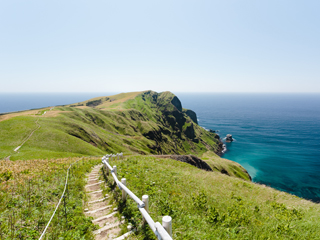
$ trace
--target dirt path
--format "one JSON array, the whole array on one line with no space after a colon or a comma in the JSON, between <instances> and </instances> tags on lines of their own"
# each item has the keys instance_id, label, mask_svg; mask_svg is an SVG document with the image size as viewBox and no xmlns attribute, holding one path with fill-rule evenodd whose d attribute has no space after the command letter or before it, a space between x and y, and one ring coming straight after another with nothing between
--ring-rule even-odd
<instances>
[{"instance_id":1,"label":"dirt path","mask_svg":"<svg viewBox=\"0 0 320 240\"><path fill-rule=\"evenodd\" d=\"M42 126L38 123L39 119L40 118L38 118L35 123L36 123L37 127L27 136L25 140L23 140L23 142L16 148L13 150L16 152L30 139L34 132L40 128Z\"/></svg>"},{"instance_id":2,"label":"dirt path","mask_svg":"<svg viewBox=\"0 0 320 240\"><path fill-rule=\"evenodd\" d=\"M100 228L94 232L95 238L97 240L107 240L112 239L121 240L126 238L129 234L129 232L119 237L121 231L120 226L122 224L119 220L117 216L117 209L112 208L108 195L103 196L102 190L100 185L104 183L103 181L99 180L99 171L103 165L101 164L94 167L92 171L87 175L88 179L86 187L88 202L85 211L85 215L94 217L93 223L99 225Z\"/></svg>"},{"instance_id":3,"label":"dirt path","mask_svg":"<svg viewBox=\"0 0 320 240\"><path fill-rule=\"evenodd\" d=\"M22 142L20 145L13 150L14 152L13 154L9 156L4 158L6 160L10 160L10 157L15 154L20 152L18 150L30 139L34 132L38 130L41 126L38 122L39 121L39 117L35 122L37 126Z\"/></svg>"}]
</instances>

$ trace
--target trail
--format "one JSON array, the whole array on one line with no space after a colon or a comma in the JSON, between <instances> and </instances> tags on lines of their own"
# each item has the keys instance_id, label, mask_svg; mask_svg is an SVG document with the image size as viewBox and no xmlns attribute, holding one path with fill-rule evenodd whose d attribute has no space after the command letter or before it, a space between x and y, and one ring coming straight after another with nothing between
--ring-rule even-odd
<instances>
[{"instance_id":1,"label":"trail","mask_svg":"<svg viewBox=\"0 0 320 240\"><path fill-rule=\"evenodd\" d=\"M37 126L22 142L19 146L14 149L14 150L15 153L13 154L17 153L20 148L30 139L34 132L38 130L41 126L38 122L39 120L39 118L37 118L36 122L35 122ZM10 156L3 158L6 160L10 160L11 154ZM46 111L41 115L44 115L48 112ZM54 108L53 106L49 111L53 110Z\"/></svg>"},{"instance_id":2,"label":"trail","mask_svg":"<svg viewBox=\"0 0 320 240\"><path fill-rule=\"evenodd\" d=\"M21 145L14 149L15 153L16 152L30 139L34 132L40 128L42 126L38 123L39 119L40 118L38 118L35 123L36 123L37 127L29 134L21 144Z\"/></svg>"},{"instance_id":3,"label":"trail","mask_svg":"<svg viewBox=\"0 0 320 240\"><path fill-rule=\"evenodd\" d=\"M131 233L127 233L119 237L118 236L121 230L120 226L123 222L118 220L117 213L117 209L113 209L109 199L108 195L103 196L102 191L100 185L104 182L99 180L99 171L102 166L101 164L94 167L90 174L88 175L88 179L86 187L87 195L89 200L87 204L87 209L85 209L85 214L94 218L93 223L99 225L100 229L94 231L95 239L98 240L112 240L110 239L118 240L122 240L126 238Z\"/></svg>"},{"instance_id":4,"label":"trail","mask_svg":"<svg viewBox=\"0 0 320 240\"><path fill-rule=\"evenodd\" d=\"M40 118L38 118L35 123L36 123L37 127L25 138L19 146L14 149L14 153L4 158L4 160L10 160L10 157L14 154L18 153L18 150L30 139L34 132L40 128L42 126L38 123L39 119Z\"/></svg>"},{"instance_id":5,"label":"trail","mask_svg":"<svg viewBox=\"0 0 320 240\"><path fill-rule=\"evenodd\" d=\"M16 152L25 144L25 142L29 140L35 131L39 129L41 126L38 122L39 120L39 118L38 118L35 123L38 125L37 128L32 131L29 136L28 135L24 141L23 141L21 145L14 149L15 153ZM44 115L48 112L46 110L42 115ZM49 111L53 110L54 108L53 106ZM10 156L9 157L10 159Z\"/></svg>"}]
</instances>

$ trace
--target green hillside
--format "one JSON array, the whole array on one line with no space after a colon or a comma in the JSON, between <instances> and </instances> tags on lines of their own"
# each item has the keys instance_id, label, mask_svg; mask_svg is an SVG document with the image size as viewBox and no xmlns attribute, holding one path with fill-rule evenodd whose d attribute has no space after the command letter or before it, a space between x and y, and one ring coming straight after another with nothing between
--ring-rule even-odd
<instances>
[{"instance_id":1,"label":"green hillside","mask_svg":"<svg viewBox=\"0 0 320 240\"><path fill-rule=\"evenodd\" d=\"M216 154L221 151L222 144L216 134L208 132L195 123L197 115L191 110L183 109L180 101L176 96L169 92L158 93L151 91L137 93L125 93L107 97L96 98L83 102L54 108L40 109L36 111L5 115L0 118L0 160L10 156L10 160L45 159L68 157L93 156L100 156L104 154L122 152L128 155L140 154L144 155L153 154L192 154L199 157L208 152L213 156L212 161L217 165L213 170L218 171L223 171L227 174L249 179L248 174L241 166L230 161L221 160ZM17 152L13 151L28 138L28 139ZM233 169L227 167L229 164Z\"/></svg>"}]
</instances>

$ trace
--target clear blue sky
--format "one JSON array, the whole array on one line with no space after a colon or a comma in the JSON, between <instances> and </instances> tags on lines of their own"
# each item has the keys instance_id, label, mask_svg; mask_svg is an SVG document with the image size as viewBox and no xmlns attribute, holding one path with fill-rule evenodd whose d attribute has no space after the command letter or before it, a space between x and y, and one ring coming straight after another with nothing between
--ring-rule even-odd
<instances>
[{"instance_id":1,"label":"clear blue sky","mask_svg":"<svg viewBox=\"0 0 320 240\"><path fill-rule=\"evenodd\" d=\"M0 0L0 92L123 92L152 89L156 91L191 92L320 92L320 1L270 0L235 0L203 1L199 0L123 1L108 0L84 1L68 1Z\"/></svg>"}]
</instances>

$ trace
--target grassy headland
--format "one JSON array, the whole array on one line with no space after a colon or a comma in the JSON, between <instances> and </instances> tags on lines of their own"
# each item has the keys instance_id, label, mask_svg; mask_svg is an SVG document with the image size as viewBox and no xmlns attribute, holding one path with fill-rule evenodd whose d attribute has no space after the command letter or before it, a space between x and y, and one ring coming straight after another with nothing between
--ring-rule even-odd
<instances>
[{"instance_id":1,"label":"grassy headland","mask_svg":"<svg viewBox=\"0 0 320 240\"><path fill-rule=\"evenodd\" d=\"M123 152L128 155L135 154L192 154L200 157L209 151L211 159L220 159L215 164L214 170L223 171L229 175L240 176L245 170L232 162L222 160L215 155L221 151L221 143L217 134L206 131L197 124L194 111L184 109L176 96L169 92L158 93L151 91L137 93L125 93L112 96L91 99L84 102L48 109L40 109L34 112L27 112L24 116L22 113L2 116L0 123L0 159L10 156L10 160L45 159L68 157L93 156L100 156L106 153L112 153ZM34 131L32 136L17 152L13 151ZM232 164L236 172L227 170L223 165ZM35 131L38 123L41 127ZM246 173L244 177L249 178Z\"/></svg>"},{"instance_id":2,"label":"grassy headland","mask_svg":"<svg viewBox=\"0 0 320 240\"><path fill-rule=\"evenodd\" d=\"M195 112L183 108L178 98L169 92L158 93L151 91L126 93L111 96L95 98L79 103L64 106L0 115L0 160L10 156L10 160L38 161L32 159L52 159L39 161L55 162L59 158L91 156L101 156L107 153L124 152L128 159L114 163L118 166L120 177L126 177L129 187L137 196L150 195L150 209L152 217L161 222L159 216L170 214L173 218L174 239L319 239L320 231L317 227L320 223L319 205L286 193L261 185L251 183L249 175L241 165L219 157L222 147L219 136L198 126ZM140 226L141 218L139 211L131 200L124 206L114 193L122 213L139 230L133 238L142 239L154 239L149 229ZM186 155L191 154L202 159L213 171L205 171L175 160L148 156L146 155ZM15 164L11 161L3 161L0 170L1 188L18 179L20 175L12 175L12 170L8 171L6 164ZM9 207L10 194L2 195L6 205L1 206L4 210ZM44 219L31 216L30 230L39 223L42 227L44 222L36 223L35 219ZM26 193L18 189L16 198L26 198ZM44 168L35 166L36 170L31 168L26 172L33 174ZM0 220L10 216L10 211L4 211L4 215L0 215ZM60 187L55 177L47 180ZM86 171L90 164L79 172L79 176ZM83 214L77 211L78 219L83 219ZM82 183L75 185L75 189L81 189ZM10 233L10 224L6 222L6 229ZM85 232L87 240L93 236ZM20 206L15 203L9 209ZM86 229L93 229L89 223ZM20 214L26 219L29 215ZM22 145L18 151L13 150ZM67 164L61 162L56 166ZM54 191L49 196L58 193ZM38 211L36 206L32 211ZM78 229L77 234L83 231Z\"/></svg>"}]
</instances>

